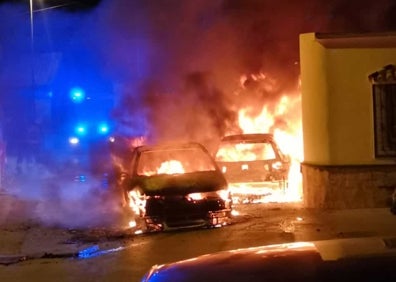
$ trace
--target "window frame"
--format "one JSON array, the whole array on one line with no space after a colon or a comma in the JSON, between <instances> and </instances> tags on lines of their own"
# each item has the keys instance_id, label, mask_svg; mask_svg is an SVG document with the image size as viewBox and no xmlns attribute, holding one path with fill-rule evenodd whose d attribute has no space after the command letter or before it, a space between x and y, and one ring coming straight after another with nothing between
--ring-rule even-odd
<instances>
[{"instance_id":1,"label":"window frame","mask_svg":"<svg viewBox=\"0 0 396 282\"><path fill-rule=\"evenodd\" d=\"M374 144L375 158L396 158L396 65L387 65L381 70L370 75L369 78L372 84L372 91L374 122Z\"/></svg>"}]
</instances>

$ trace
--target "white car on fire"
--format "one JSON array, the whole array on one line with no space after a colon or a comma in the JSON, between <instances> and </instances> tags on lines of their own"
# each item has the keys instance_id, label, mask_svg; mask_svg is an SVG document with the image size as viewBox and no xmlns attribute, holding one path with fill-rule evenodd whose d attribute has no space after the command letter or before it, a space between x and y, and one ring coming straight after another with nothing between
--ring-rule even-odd
<instances>
[{"instance_id":1,"label":"white car on fire","mask_svg":"<svg viewBox=\"0 0 396 282\"><path fill-rule=\"evenodd\" d=\"M230 135L223 138L219 145L214 158L225 176L233 195L233 199L235 203L246 203L263 202L274 193L284 192L288 186L288 176L290 168L290 157L282 153L274 139L273 134L240 134L236 135Z\"/></svg>"}]
</instances>

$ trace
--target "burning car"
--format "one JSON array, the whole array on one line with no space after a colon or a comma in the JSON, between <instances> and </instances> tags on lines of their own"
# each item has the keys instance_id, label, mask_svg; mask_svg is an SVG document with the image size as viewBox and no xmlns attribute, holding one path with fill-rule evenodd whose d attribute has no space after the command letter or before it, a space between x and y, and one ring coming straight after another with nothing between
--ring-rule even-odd
<instances>
[{"instance_id":1,"label":"burning car","mask_svg":"<svg viewBox=\"0 0 396 282\"><path fill-rule=\"evenodd\" d=\"M212 157L203 145L196 143L187 143L185 144L151 146L145 145L137 147L133 150L127 171L122 173L121 187L126 206L134 218L129 225L143 231L157 231L186 228L201 227L216 227L225 225L230 222L232 206L231 196L225 179Z\"/></svg>"},{"instance_id":2,"label":"burning car","mask_svg":"<svg viewBox=\"0 0 396 282\"><path fill-rule=\"evenodd\" d=\"M229 184L235 202L245 203L260 202L265 201L266 197L271 195L276 192L283 191L288 187L288 177L290 166L290 157L282 153L274 139L273 134L240 134L238 135L230 135L223 138L222 139L215 155L215 159L225 176Z\"/></svg>"}]
</instances>

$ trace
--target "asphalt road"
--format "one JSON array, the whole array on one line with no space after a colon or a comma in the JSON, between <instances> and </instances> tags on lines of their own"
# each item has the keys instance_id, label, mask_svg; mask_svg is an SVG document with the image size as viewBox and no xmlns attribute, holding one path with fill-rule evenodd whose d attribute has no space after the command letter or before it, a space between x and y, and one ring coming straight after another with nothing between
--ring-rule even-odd
<instances>
[{"instance_id":1,"label":"asphalt road","mask_svg":"<svg viewBox=\"0 0 396 282\"><path fill-rule=\"evenodd\" d=\"M323 211L305 209L299 205L286 204L266 205L257 204L236 206L241 215L235 217L232 224L222 228L136 235L121 230L105 228L81 229L73 229L44 226L30 220L22 220L35 207L30 203L25 203L12 209L14 213L3 216L3 223L0 230L0 281L138 281L152 265L171 262L219 251L270 244L299 241L322 240L336 238L369 237L373 236L390 237L396 236L396 218L386 209L331 210ZM84 259L84 250L91 250Z\"/></svg>"}]
</instances>

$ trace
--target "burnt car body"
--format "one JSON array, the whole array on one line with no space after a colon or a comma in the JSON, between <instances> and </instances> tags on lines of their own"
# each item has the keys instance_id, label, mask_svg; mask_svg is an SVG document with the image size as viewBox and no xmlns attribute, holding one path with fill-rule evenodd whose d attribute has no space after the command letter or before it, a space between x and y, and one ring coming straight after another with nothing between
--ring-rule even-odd
<instances>
[{"instance_id":1,"label":"burnt car body","mask_svg":"<svg viewBox=\"0 0 396 282\"><path fill-rule=\"evenodd\" d=\"M276 190L285 190L288 185L288 176L290 168L290 157L282 153L274 139L273 134L241 134L225 136L221 141L214 158L224 174L235 197L235 201L244 202L253 202L261 199L268 195L271 195Z\"/></svg>"},{"instance_id":2,"label":"burnt car body","mask_svg":"<svg viewBox=\"0 0 396 282\"><path fill-rule=\"evenodd\" d=\"M146 231L157 231L188 228L224 226L230 222L232 202L225 179L209 152L199 143L154 146L139 146L133 150L127 171L122 174L121 186L126 206L132 214L138 227Z\"/></svg>"},{"instance_id":3,"label":"burnt car body","mask_svg":"<svg viewBox=\"0 0 396 282\"><path fill-rule=\"evenodd\" d=\"M370 237L366 238L339 239L308 242L298 242L239 249L204 255L189 259L163 265L154 265L140 281L145 282L198 282L202 281L209 282L225 281L229 282L252 281L363 281L391 281L396 278L395 265L396 261L395 238L383 238Z\"/></svg>"}]
</instances>

